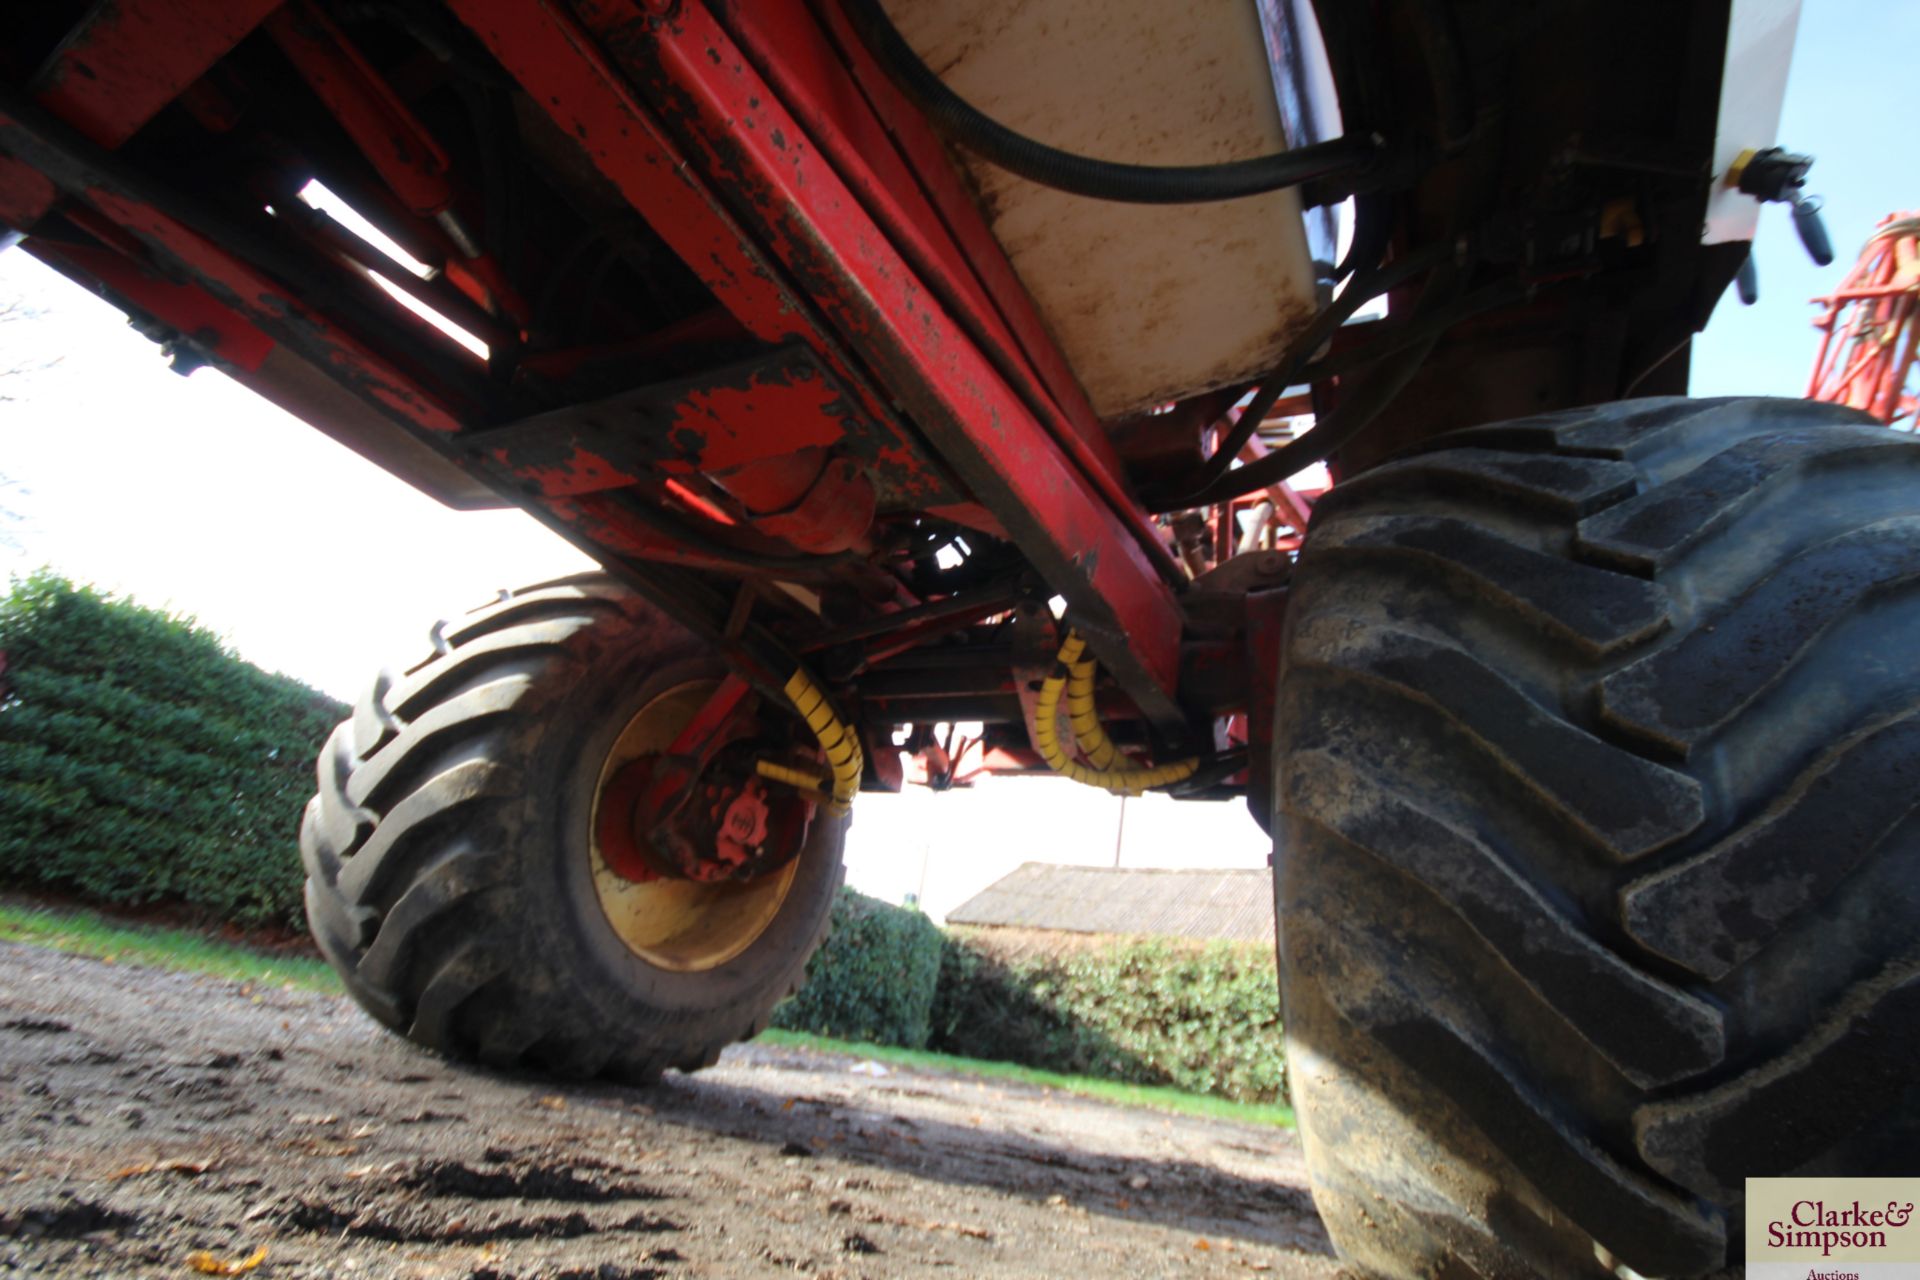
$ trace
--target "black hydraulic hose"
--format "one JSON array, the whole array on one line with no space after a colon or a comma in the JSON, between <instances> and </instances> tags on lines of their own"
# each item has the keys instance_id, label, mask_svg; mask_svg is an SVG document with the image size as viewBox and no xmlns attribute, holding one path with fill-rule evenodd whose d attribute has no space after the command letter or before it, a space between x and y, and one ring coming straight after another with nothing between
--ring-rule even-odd
<instances>
[{"instance_id":1,"label":"black hydraulic hose","mask_svg":"<svg viewBox=\"0 0 1920 1280\"><path fill-rule=\"evenodd\" d=\"M1237 498L1283 480L1316 463L1325 461L1367 428L1409 382L1448 328L1475 314L1516 300L1526 294L1526 283L1512 278L1460 297L1460 286L1469 266L1449 264L1434 270L1408 320L1370 345L1342 358L1343 368L1385 362L1355 388L1330 415L1305 435L1261 458L1231 471L1183 501L1190 506L1206 506Z\"/></svg>"},{"instance_id":2,"label":"black hydraulic hose","mask_svg":"<svg viewBox=\"0 0 1920 1280\"><path fill-rule=\"evenodd\" d=\"M1377 193L1366 193L1354 197L1352 233L1347 252L1335 269L1335 280L1343 279L1359 271L1370 269L1382 259L1390 243L1393 222L1387 196Z\"/></svg>"},{"instance_id":3,"label":"black hydraulic hose","mask_svg":"<svg viewBox=\"0 0 1920 1280\"><path fill-rule=\"evenodd\" d=\"M1248 160L1194 166L1152 166L1105 161L1060 150L1019 134L992 119L950 90L903 38L877 0L843 0L845 10L858 35L888 75L943 134L1001 167L1031 181L1082 196L1110 201L1151 204L1200 203L1240 198L1288 188L1308 181L1366 170L1379 161L1383 148L1379 139L1340 138Z\"/></svg>"},{"instance_id":4,"label":"black hydraulic hose","mask_svg":"<svg viewBox=\"0 0 1920 1280\"><path fill-rule=\"evenodd\" d=\"M1439 335L1468 318L1523 299L1530 288L1524 281L1512 279L1497 283L1433 309L1426 315L1416 314L1408 321L1364 345L1334 354L1306 366L1300 372L1301 379L1311 382L1342 375L1370 364L1407 347Z\"/></svg>"},{"instance_id":5,"label":"black hydraulic hose","mask_svg":"<svg viewBox=\"0 0 1920 1280\"><path fill-rule=\"evenodd\" d=\"M1330 456L1359 435L1406 386L1438 341L1437 333L1404 350L1390 365L1365 382L1329 416L1308 433L1257 460L1232 471L1213 486L1189 500L1194 507L1220 503L1277 483Z\"/></svg>"},{"instance_id":6,"label":"black hydraulic hose","mask_svg":"<svg viewBox=\"0 0 1920 1280\"><path fill-rule=\"evenodd\" d=\"M1287 387L1297 385L1314 354L1362 305L1444 262L1454 251L1453 244L1437 244L1409 254L1385 268L1352 279L1347 289L1314 319L1289 347L1281 360L1264 382L1189 485L1191 492L1205 492L1231 471L1233 462ZM1206 504L1189 496L1154 504L1157 510L1178 510Z\"/></svg>"}]
</instances>

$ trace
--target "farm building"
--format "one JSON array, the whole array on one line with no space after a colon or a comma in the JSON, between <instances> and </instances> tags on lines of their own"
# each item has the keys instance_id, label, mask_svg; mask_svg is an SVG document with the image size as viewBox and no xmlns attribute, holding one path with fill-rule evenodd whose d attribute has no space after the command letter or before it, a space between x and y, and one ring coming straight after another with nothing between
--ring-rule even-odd
<instances>
[{"instance_id":1,"label":"farm building","mask_svg":"<svg viewBox=\"0 0 1920 1280\"><path fill-rule=\"evenodd\" d=\"M1274 914L1270 872L1266 869L1164 869L1093 867L1027 862L946 914L948 925L998 932L1155 936L1195 942L1217 940L1268 943L1274 938Z\"/></svg>"}]
</instances>

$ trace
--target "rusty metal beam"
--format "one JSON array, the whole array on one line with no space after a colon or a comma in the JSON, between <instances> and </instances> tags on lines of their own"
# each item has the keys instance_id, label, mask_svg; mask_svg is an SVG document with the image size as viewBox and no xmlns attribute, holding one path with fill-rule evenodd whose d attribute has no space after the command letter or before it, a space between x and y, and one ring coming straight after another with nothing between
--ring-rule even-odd
<instances>
[{"instance_id":1,"label":"rusty metal beam","mask_svg":"<svg viewBox=\"0 0 1920 1280\"><path fill-rule=\"evenodd\" d=\"M586 6L585 18L626 73L679 129L690 159L723 182L733 211L771 252L785 277L797 281L933 446L1068 602L1078 629L1146 716L1165 733L1184 736L1187 721L1174 699L1182 616L1172 590L1124 515L1106 501L872 220L776 93L703 6L685 3L663 18L611 1Z\"/></svg>"},{"instance_id":2,"label":"rusty metal beam","mask_svg":"<svg viewBox=\"0 0 1920 1280\"><path fill-rule=\"evenodd\" d=\"M27 164L112 223L158 272L173 279L193 282L217 304L237 314L274 341L287 345L323 367L373 405L414 428L429 433L452 433L461 427L463 409L455 395L427 385L303 299L296 290L235 253L235 241L249 239L234 229L184 222L143 180L115 169L115 158L98 150L63 123L0 95L0 151Z\"/></svg>"},{"instance_id":3,"label":"rusty metal beam","mask_svg":"<svg viewBox=\"0 0 1920 1280\"><path fill-rule=\"evenodd\" d=\"M467 434L462 443L468 452L535 482L550 497L629 487L651 476L716 472L807 449L834 447L853 458L871 462L885 444L814 355L804 344L794 343L694 375L634 388L599 400L545 412L515 423Z\"/></svg>"},{"instance_id":4,"label":"rusty metal beam","mask_svg":"<svg viewBox=\"0 0 1920 1280\"><path fill-rule=\"evenodd\" d=\"M97 0L86 17L64 40L34 78L31 88L37 101L98 146L116 149L204 74L276 8L281 0Z\"/></svg>"},{"instance_id":5,"label":"rusty metal beam","mask_svg":"<svg viewBox=\"0 0 1920 1280\"><path fill-rule=\"evenodd\" d=\"M590 163L690 267L751 336L775 345L801 342L812 348L884 436L868 461L884 507L918 509L957 503L962 498L951 478L899 422L884 396L842 356L839 342L805 298L785 285L780 265L763 252L591 39L555 0L508 5L482 0L450 0L449 5Z\"/></svg>"}]
</instances>

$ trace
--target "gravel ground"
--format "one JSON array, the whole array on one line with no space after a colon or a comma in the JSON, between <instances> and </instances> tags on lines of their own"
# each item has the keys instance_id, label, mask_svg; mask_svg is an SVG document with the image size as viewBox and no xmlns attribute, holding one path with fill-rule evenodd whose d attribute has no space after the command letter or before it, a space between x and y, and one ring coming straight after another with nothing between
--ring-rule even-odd
<instances>
[{"instance_id":1,"label":"gravel ground","mask_svg":"<svg viewBox=\"0 0 1920 1280\"><path fill-rule=\"evenodd\" d=\"M379 1029L343 999L103 962L0 943L0 1273L192 1277L195 1251L210 1265L266 1253L251 1277L453 1277L468 1280L609 1280L802 1273L820 1277L1221 1276L1335 1277L1339 1272L1312 1206L1297 1142L1283 1131L1120 1107L1034 1088L861 1063L859 1059L757 1045L735 1046L715 1069L641 1089L573 1085L472 1071L423 1053Z\"/></svg>"}]
</instances>

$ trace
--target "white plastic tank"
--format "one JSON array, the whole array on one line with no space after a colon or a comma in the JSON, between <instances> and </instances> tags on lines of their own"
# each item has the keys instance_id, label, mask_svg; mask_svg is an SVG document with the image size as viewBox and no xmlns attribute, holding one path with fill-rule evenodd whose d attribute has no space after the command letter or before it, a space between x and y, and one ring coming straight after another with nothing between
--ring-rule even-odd
<instances>
[{"instance_id":1,"label":"white plastic tank","mask_svg":"<svg viewBox=\"0 0 1920 1280\"><path fill-rule=\"evenodd\" d=\"M1212 204L1149 206L1098 201L1038 186L957 148L954 157L970 173L991 225L1101 417L1119 415L1258 376L1275 363L1289 337L1315 310L1314 275L1297 195L1289 191ZM1205 164L1262 156L1312 139L1289 140L1283 125L1256 0L979 0L883 0L900 33L956 93L1007 127L1052 146L1100 159L1147 165Z\"/></svg>"}]
</instances>

